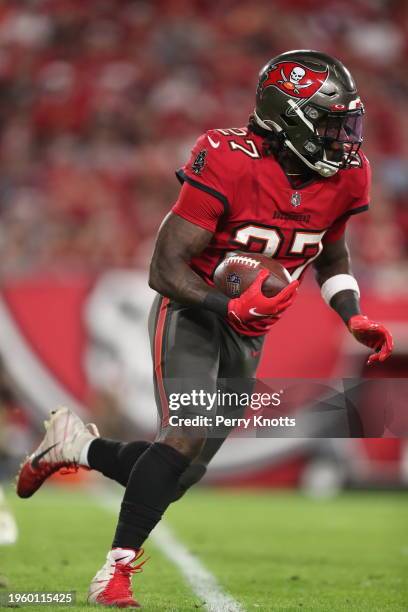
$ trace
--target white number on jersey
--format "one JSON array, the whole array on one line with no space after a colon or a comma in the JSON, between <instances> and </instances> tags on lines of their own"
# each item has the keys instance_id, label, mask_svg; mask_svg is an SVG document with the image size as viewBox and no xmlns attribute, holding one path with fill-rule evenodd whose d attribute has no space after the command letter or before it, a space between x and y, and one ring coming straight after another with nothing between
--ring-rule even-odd
<instances>
[{"instance_id":1,"label":"white number on jersey","mask_svg":"<svg viewBox=\"0 0 408 612\"><path fill-rule=\"evenodd\" d=\"M295 255L304 256L306 260L305 263L297 267L291 274L292 279L298 279L306 267L315 259L319 256L323 248L322 242L321 242L326 230L316 233L301 231L295 231L293 240L286 255ZM269 257L274 257L278 252L283 242L283 235L278 228L269 228L249 225L238 230L235 236L235 241L244 245L248 245L251 240L260 240L265 242L261 253ZM315 252L309 256L304 253L308 247L315 247Z\"/></svg>"}]
</instances>

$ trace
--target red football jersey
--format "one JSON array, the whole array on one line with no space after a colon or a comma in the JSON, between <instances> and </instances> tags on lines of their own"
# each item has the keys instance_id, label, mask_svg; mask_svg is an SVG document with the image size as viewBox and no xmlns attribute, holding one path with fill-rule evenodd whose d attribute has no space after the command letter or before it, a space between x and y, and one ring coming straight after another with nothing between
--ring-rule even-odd
<instances>
[{"instance_id":1,"label":"red football jersey","mask_svg":"<svg viewBox=\"0 0 408 612\"><path fill-rule=\"evenodd\" d=\"M212 277L215 269L228 252L239 250L260 253L276 258L288 271L294 279L299 279L306 268L320 253L325 241L335 240L342 235L347 219L352 215L368 209L370 182L370 168L367 158L360 152L361 166L341 171L329 178L320 177L316 172L316 179L298 190L293 188L280 165L272 155L267 156L262 153L263 137L255 134L246 128L212 129L199 137L193 149L190 160L176 173L183 186L178 200L172 209L174 213L191 222L212 232L213 236L209 245L199 256L192 259L191 266L208 284L213 284Z\"/></svg>"}]
</instances>

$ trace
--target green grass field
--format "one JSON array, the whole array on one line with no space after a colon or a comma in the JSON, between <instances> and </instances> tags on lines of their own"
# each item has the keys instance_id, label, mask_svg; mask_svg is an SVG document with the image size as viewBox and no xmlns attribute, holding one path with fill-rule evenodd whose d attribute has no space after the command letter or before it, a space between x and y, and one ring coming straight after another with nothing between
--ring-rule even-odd
<instances>
[{"instance_id":1,"label":"green grass field","mask_svg":"<svg viewBox=\"0 0 408 612\"><path fill-rule=\"evenodd\" d=\"M169 510L167 521L176 535L216 577L222 587L248 610L265 611L407 611L408 543L407 498L405 494L349 493L332 500L314 501L295 493L276 493L258 494L197 490ZM20 539L17 546L0 548L0 583L15 591L77 591L77 606L66 608L72 611L90 610L84 601L89 581L102 564L114 530L115 516L85 494L53 488L45 488L31 500L21 501L10 494L8 498L20 526ZM135 593L147 612L180 612L205 609L204 604L184 582L179 570L150 544L146 548L150 559L143 573L134 578ZM62 606L29 606L28 610L61 610Z\"/></svg>"}]
</instances>

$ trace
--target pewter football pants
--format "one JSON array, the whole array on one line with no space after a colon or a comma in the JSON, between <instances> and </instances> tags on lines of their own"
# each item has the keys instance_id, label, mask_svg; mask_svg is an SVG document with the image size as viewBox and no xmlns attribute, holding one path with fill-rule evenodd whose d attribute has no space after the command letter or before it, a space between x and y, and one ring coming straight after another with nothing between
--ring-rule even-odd
<instances>
[{"instance_id":1,"label":"pewter football pants","mask_svg":"<svg viewBox=\"0 0 408 612\"><path fill-rule=\"evenodd\" d=\"M202 406L187 405L178 407L177 411L171 411L171 398L184 393L191 394L193 389L213 393L218 390L235 391L251 393L253 385L253 381L259 361L264 337L250 337L241 335L232 330L223 318L217 314L201 308L184 306L157 295L153 303L149 318L149 332L153 362L155 395L160 421L161 430L169 426L169 419L172 414L189 417L209 414ZM208 464L231 432L231 428L209 428L207 439L200 454L180 478L180 495L204 476ZM228 416L240 417L244 409L236 405L227 407Z\"/></svg>"}]
</instances>

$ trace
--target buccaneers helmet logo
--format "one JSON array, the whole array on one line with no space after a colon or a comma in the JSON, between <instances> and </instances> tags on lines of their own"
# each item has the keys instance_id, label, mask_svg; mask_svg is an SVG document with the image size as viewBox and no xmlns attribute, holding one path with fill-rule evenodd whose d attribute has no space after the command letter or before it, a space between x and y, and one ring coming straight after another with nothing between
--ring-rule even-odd
<instances>
[{"instance_id":1,"label":"buccaneers helmet logo","mask_svg":"<svg viewBox=\"0 0 408 612\"><path fill-rule=\"evenodd\" d=\"M269 86L274 86L284 93L292 97L300 99L307 99L314 95L322 87L328 76L329 72L327 67L324 71L316 71L300 65L294 62L285 61L274 65L266 72L264 81L260 84L261 92Z\"/></svg>"}]
</instances>

